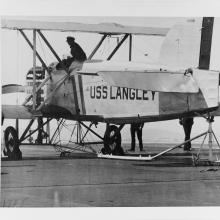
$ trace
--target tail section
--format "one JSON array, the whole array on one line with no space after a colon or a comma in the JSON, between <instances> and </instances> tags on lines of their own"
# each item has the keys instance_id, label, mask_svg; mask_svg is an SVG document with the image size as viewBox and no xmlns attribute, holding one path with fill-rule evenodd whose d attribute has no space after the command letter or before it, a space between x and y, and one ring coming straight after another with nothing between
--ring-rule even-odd
<instances>
[{"instance_id":1,"label":"tail section","mask_svg":"<svg viewBox=\"0 0 220 220\"><path fill-rule=\"evenodd\" d=\"M191 67L196 68L207 70L209 69L210 61L211 50L213 29L214 19L213 17L204 17L203 19L199 18L188 20L184 23L179 24L172 27L164 40L163 44L161 48L159 61L162 64L179 68L187 68Z\"/></svg>"},{"instance_id":2,"label":"tail section","mask_svg":"<svg viewBox=\"0 0 220 220\"><path fill-rule=\"evenodd\" d=\"M199 59L200 44L201 36L201 29L202 19L199 18L191 20L187 20L183 23L175 25L171 28L163 42L160 53L159 62L164 65L182 69L185 69L191 67L198 67Z\"/></svg>"}]
</instances>

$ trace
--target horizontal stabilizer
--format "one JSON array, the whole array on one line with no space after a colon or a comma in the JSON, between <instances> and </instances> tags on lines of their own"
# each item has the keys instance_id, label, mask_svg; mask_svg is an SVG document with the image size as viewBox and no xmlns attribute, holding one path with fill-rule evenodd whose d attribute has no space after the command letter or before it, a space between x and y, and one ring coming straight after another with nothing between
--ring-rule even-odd
<instances>
[{"instance_id":1,"label":"horizontal stabilizer","mask_svg":"<svg viewBox=\"0 0 220 220\"><path fill-rule=\"evenodd\" d=\"M197 84L191 75L184 75L184 73L173 72L165 71L137 72L133 71L101 71L97 73L110 85L113 86L124 87L143 90L162 92L166 92L189 93L199 93L199 88Z\"/></svg>"},{"instance_id":2,"label":"horizontal stabilizer","mask_svg":"<svg viewBox=\"0 0 220 220\"><path fill-rule=\"evenodd\" d=\"M220 116L220 104L219 102L219 106L217 110L212 113L212 115L216 116Z\"/></svg>"},{"instance_id":3,"label":"horizontal stabilizer","mask_svg":"<svg viewBox=\"0 0 220 220\"><path fill-rule=\"evenodd\" d=\"M196 81L198 84L202 94L205 99L206 103L209 108L216 107L220 104L218 104L219 100L219 72L217 71L207 70L197 69L193 69L193 76Z\"/></svg>"}]
</instances>

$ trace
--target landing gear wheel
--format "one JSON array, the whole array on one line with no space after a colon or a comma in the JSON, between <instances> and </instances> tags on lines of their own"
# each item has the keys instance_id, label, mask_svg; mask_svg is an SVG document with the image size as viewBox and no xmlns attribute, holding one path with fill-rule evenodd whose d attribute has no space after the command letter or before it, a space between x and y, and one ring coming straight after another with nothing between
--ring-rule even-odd
<instances>
[{"instance_id":1,"label":"landing gear wheel","mask_svg":"<svg viewBox=\"0 0 220 220\"><path fill-rule=\"evenodd\" d=\"M111 125L106 131L104 137L104 148L102 148L101 152L104 154L122 155L124 155L124 152L121 146L121 134L119 130L118 132L118 127L114 125Z\"/></svg>"},{"instance_id":2,"label":"landing gear wheel","mask_svg":"<svg viewBox=\"0 0 220 220\"><path fill-rule=\"evenodd\" d=\"M21 160L22 158L22 154L19 148L19 142L17 132L12 126L10 126L6 128L4 136L6 149L7 149L7 155L10 160Z\"/></svg>"},{"instance_id":3,"label":"landing gear wheel","mask_svg":"<svg viewBox=\"0 0 220 220\"><path fill-rule=\"evenodd\" d=\"M192 153L192 160L193 166L197 167L196 166L198 165L199 156L193 155Z\"/></svg>"}]
</instances>

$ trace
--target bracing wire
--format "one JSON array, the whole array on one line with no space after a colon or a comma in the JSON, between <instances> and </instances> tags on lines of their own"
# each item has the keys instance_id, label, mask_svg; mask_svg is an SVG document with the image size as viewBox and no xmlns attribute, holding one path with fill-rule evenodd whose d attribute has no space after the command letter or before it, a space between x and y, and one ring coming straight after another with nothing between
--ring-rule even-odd
<instances>
[{"instance_id":1,"label":"bracing wire","mask_svg":"<svg viewBox=\"0 0 220 220\"><path fill-rule=\"evenodd\" d=\"M40 43L41 50L42 50L45 61L46 65L49 65L46 63L48 63L45 51L40 38L39 35L37 35L39 43Z\"/></svg>"},{"instance_id":2,"label":"bracing wire","mask_svg":"<svg viewBox=\"0 0 220 220\"><path fill-rule=\"evenodd\" d=\"M107 52L109 55L110 47L110 39L111 37L109 35L108 39L107 44L108 42L107 47Z\"/></svg>"},{"instance_id":3,"label":"bracing wire","mask_svg":"<svg viewBox=\"0 0 220 220\"><path fill-rule=\"evenodd\" d=\"M17 82L19 82L20 65L18 64L20 63L19 60L20 56L18 55L20 55L19 40L19 32L18 29L16 33L17 33L16 42L17 46L16 44L17 48L17 68L16 66L17 71L15 72L17 72L16 77ZM18 106L18 101L19 95L20 94L16 93L16 103Z\"/></svg>"},{"instance_id":4,"label":"bracing wire","mask_svg":"<svg viewBox=\"0 0 220 220\"><path fill-rule=\"evenodd\" d=\"M88 137L85 136L86 132L87 134L90 132L85 131L83 127L81 129L81 139L83 136L83 141L77 144L76 141L77 135L76 130L78 125L79 126L77 122L73 124L69 124L64 121L60 123L59 129L57 129L57 135L55 138L55 142L54 146L56 151L59 152L68 152L70 153L75 151L79 151L86 152L92 154L97 154L97 145L91 145L93 146L87 145L89 146L84 145L84 143L88 142ZM62 135L65 134L66 136L66 131L63 132L63 129L67 129L69 132L68 138L66 140L65 138L63 139ZM57 137L60 140L56 141ZM92 141L92 138L89 140ZM62 133L61 131L62 129ZM95 146L95 150L94 148Z\"/></svg>"}]
</instances>

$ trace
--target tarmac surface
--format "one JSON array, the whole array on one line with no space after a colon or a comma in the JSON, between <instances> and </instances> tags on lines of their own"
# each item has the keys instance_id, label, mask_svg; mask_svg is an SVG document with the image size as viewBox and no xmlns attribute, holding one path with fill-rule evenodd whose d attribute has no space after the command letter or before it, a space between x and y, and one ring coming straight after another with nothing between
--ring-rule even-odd
<instances>
[{"instance_id":1,"label":"tarmac surface","mask_svg":"<svg viewBox=\"0 0 220 220\"><path fill-rule=\"evenodd\" d=\"M132 161L101 159L89 153L74 153L64 158L60 158L58 153L50 146L20 146L23 153L23 160L19 161L9 161L5 158L2 158L1 165L1 207L86 207L90 206L97 207L154 207L187 206L220 206L220 169L219 165L209 166L201 165L196 167L192 165L192 152L196 153L198 149L193 149L193 151L185 154L182 149L177 149L158 159L153 161ZM143 147L147 153L154 153L167 148L168 146L160 144L148 144ZM138 148L136 153L139 153Z\"/></svg>"}]
</instances>

